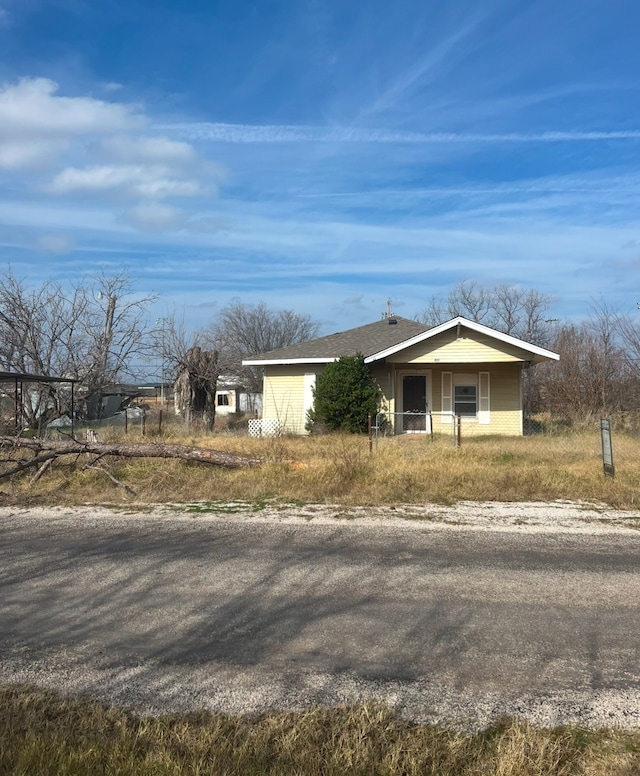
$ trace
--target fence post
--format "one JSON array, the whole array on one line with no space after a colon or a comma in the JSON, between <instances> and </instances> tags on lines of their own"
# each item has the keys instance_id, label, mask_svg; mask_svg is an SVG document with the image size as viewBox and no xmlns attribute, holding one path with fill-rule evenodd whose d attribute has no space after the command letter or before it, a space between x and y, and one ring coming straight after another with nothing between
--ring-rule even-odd
<instances>
[{"instance_id":1,"label":"fence post","mask_svg":"<svg viewBox=\"0 0 640 776\"><path fill-rule=\"evenodd\" d=\"M457 440L457 447L460 448L461 446L461 415L457 414L456 418Z\"/></svg>"},{"instance_id":2,"label":"fence post","mask_svg":"<svg viewBox=\"0 0 640 776\"><path fill-rule=\"evenodd\" d=\"M377 413L376 415L375 430L375 434L376 450L378 449L380 430L381 413Z\"/></svg>"},{"instance_id":3,"label":"fence post","mask_svg":"<svg viewBox=\"0 0 640 776\"><path fill-rule=\"evenodd\" d=\"M162 433L162 429L163 411L161 408L159 412L158 430L158 434L161 435Z\"/></svg>"},{"instance_id":4,"label":"fence post","mask_svg":"<svg viewBox=\"0 0 640 776\"><path fill-rule=\"evenodd\" d=\"M609 419L601 419L600 424L601 440L602 454L604 474L613 478L615 475L615 469L613 461L612 445L611 440L611 424Z\"/></svg>"},{"instance_id":5,"label":"fence post","mask_svg":"<svg viewBox=\"0 0 640 776\"><path fill-rule=\"evenodd\" d=\"M141 420L141 434L144 438L145 435L146 429L146 418L144 410L142 411Z\"/></svg>"},{"instance_id":6,"label":"fence post","mask_svg":"<svg viewBox=\"0 0 640 776\"><path fill-rule=\"evenodd\" d=\"M372 430L373 432L372 425L372 417L369 413L367 418L368 422L368 442L369 454L372 454L373 445Z\"/></svg>"},{"instance_id":7,"label":"fence post","mask_svg":"<svg viewBox=\"0 0 640 776\"><path fill-rule=\"evenodd\" d=\"M128 409L129 408L125 409L125 435L129 434L128 433Z\"/></svg>"}]
</instances>

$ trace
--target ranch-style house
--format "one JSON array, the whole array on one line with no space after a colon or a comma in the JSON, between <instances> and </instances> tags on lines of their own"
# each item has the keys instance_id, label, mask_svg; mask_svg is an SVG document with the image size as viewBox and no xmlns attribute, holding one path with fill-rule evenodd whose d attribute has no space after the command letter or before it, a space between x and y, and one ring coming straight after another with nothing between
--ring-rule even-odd
<instances>
[{"instance_id":1,"label":"ranch-style house","mask_svg":"<svg viewBox=\"0 0 640 776\"><path fill-rule=\"evenodd\" d=\"M460 415L465 434L490 434L523 435L523 374L532 364L560 359L558 354L462 317L456 317L433 328L392 314L370 324L250 357L242 364L264 368L262 422L289 433L304 434L307 412L313 406L313 390L317 375L330 363L343 356L362 355L383 393L385 412L393 419L395 432L410 432L450 430L455 416Z\"/></svg>"}]
</instances>

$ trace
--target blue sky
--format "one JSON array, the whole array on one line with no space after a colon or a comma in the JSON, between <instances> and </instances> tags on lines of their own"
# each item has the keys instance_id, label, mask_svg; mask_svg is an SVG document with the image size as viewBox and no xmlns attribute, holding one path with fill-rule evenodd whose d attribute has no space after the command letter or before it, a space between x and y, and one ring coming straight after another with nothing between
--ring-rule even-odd
<instances>
[{"instance_id":1,"label":"blue sky","mask_svg":"<svg viewBox=\"0 0 640 776\"><path fill-rule=\"evenodd\" d=\"M377 320L390 296L396 313L410 317L462 279L533 287L553 296L554 315L582 318L595 298L630 314L640 299L640 47L640 5L633 0L411 0L352 2L345 0L0 0L0 262L21 278L70 280L89 273L127 271L139 293L158 294L153 316L175 312L194 327L205 326L231 298L310 313L327 332Z\"/></svg>"}]
</instances>

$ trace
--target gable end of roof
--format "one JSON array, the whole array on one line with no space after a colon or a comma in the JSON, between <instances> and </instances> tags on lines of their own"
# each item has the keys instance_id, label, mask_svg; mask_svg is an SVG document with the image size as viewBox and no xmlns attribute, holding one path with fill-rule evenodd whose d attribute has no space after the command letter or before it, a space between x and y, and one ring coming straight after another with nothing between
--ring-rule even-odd
<instances>
[{"instance_id":1,"label":"gable end of roof","mask_svg":"<svg viewBox=\"0 0 640 776\"><path fill-rule=\"evenodd\" d=\"M370 363L387 357L440 334L459 326L472 330L537 356L542 360L559 360L559 355L551 351L503 333L474 321L459 316L417 335L406 341L385 349L366 358L365 362Z\"/></svg>"}]
</instances>

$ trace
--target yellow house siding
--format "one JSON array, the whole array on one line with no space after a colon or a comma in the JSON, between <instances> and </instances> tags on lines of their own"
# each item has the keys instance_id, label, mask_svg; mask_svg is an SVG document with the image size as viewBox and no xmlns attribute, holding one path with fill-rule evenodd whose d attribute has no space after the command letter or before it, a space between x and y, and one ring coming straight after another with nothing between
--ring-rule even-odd
<instances>
[{"instance_id":1,"label":"yellow house siding","mask_svg":"<svg viewBox=\"0 0 640 776\"><path fill-rule=\"evenodd\" d=\"M521 391L520 387L521 381L521 366L518 364L513 366L507 365L491 368L491 425L481 427L485 432L509 435L522 435L522 413L520 403Z\"/></svg>"},{"instance_id":2,"label":"yellow house siding","mask_svg":"<svg viewBox=\"0 0 640 776\"><path fill-rule=\"evenodd\" d=\"M370 370L373 378L381 389L383 398L382 401L382 407L384 412L393 412L393 408L395 401L394 381L395 377L394 369L392 365L384 363L370 364Z\"/></svg>"},{"instance_id":3,"label":"yellow house siding","mask_svg":"<svg viewBox=\"0 0 640 776\"><path fill-rule=\"evenodd\" d=\"M512 362L524 361L532 357L524 351L483 334L462 327L461 332L462 337L458 338L456 329L449 330L437 336L394 354L388 357L388 361L397 363L426 364L445 364Z\"/></svg>"},{"instance_id":4,"label":"yellow house siding","mask_svg":"<svg viewBox=\"0 0 640 776\"><path fill-rule=\"evenodd\" d=\"M324 370L325 364L309 365L266 366L263 381L263 406L262 417L266 419L276 419L287 433L298 434L306 434L305 379L305 375L312 373L318 375ZM372 375L382 390L383 398L382 404L385 411L392 411L394 400L394 371L391 365L382 363L372 365L371 369Z\"/></svg>"},{"instance_id":5,"label":"yellow house siding","mask_svg":"<svg viewBox=\"0 0 640 776\"><path fill-rule=\"evenodd\" d=\"M480 423L474 418L462 418L462 433L469 435L491 434L522 435L522 414L520 405L521 389L521 365L517 363L498 364L492 363L477 364L477 373L489 372L489 406L490 420L488 424ZM442 372L461 373L476 373L476 367L459 366L455 363L444 365L440 368L434 368L432 374L432 407L435 413L442 411ZM450 427L447 423L443 423L440 417L436 415L434 419L434 430L449 433Z\"/></svg>"},{"instance_id":6,"label":"yellow house siding","mask_svg":"<svg viewBox=\"0 0 640 776\"><path fill-rule=\"evenodd\" d=\"M305 434L306 413L305 402L305 375L312 373L316 375L323 370L323 365L296 365L294 366L272 366L266 367L263 382L263 405L262 418L277 419L285 432L295 434Z\"/></svg>"},{"instance_id":7,"label":"yellow house siding","mask_svg":"<svg viewBox=\"0 0 640 776\"><path fill-rule=\"evenodd\" d=\"M443 422L438 414L442 407L442 372L473 374L479 376L481 372L489 372L489 423L479 423L477 418L462 418L462 435L497 434L522 435L521 388L521 362L499 363L487 361L470 363L449 362L442 364L419 365L413 368L406 364L377 363L371 365L372 374L383 392L383 407L385 411L395 412L399 406L397 391L401 391L401 378L403 374L430 374L431 408L434 413L434 432L451 433L451 425ZM323 371L324 364L312 365L269 366L265 368L263 403L263 418L277 419L286 432L294 434L304 434L306 419L305 394L305 375L312 373L316 375Z\"/></svg>"}]
</instances>

